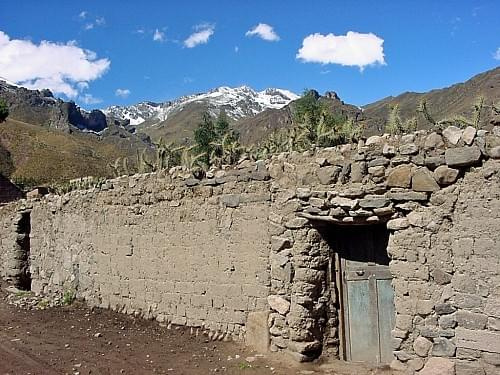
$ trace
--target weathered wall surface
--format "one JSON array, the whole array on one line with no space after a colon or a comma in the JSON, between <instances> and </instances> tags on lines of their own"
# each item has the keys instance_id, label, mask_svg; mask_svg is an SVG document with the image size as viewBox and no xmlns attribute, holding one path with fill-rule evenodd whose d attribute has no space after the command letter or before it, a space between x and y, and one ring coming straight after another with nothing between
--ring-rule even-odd
<instances>
[{"instance_id":1,"label":"weathered wall surface","mask_svg":"<svg viewBox=\"0 0 500 375\"><path fill-rule=\"evenodd\" d=\"M500 166L498 162L487 162L483 167L465 175L463 181L432 195L429 207L420 207L407 215L408 227L397 231L390 238L389 251L392 257L391 268L396 295L396 326L394 332L395 356L416 370L423 366L423 359L430 357L446 357L457 358L455 365L457 374L494 374L499 372L500 348L499 318L500 314L500 227Z\"/></svg>"},{"instance_id":2,"label":"weathered wall surface","mask_svg":"<svg viewBox=\"0 0 500 375\"><path fill-rule=\"evenodd\" d=\"M193 188L172 185L162 176L148 175L135 179L113 180L113 189L103 190L98 193L74 192L63 197L52 196L33 205L32 214L33 229L31 248L32 289L36 292L46 293L74 291L91 304L176 324L205 327L219 333L239 335L245 323L247 312L266 309L269 281L267 269L269 249L269 238L267 224L269 192L266 182L239 184L227 182L223 187L200 186ZM237 209L227 205L238 205Z\"/></svg>"},{"instance_id":3,"label":"weathered wall surface","mask_svg":"<svg viewBox=\"0 0 500 375\"><path fill-rule=\"evenodd\" d=\"M498 374L500 365L500 161L500 127L490 132L449 127L442 134L421 132L398 137L372 137L365 142L299 153L294 152L275 155L265 163L245 160L233 169L213 171L202 181L181 170L119 178L95 189L32 200L1 208L1 261L8 262L19 210L31 210L31 265L33 290L42 293L73 291L92 304L171 323L204 326L222 338L225 334L241 337L250 312L263 312L251 327L261 327L267 312L271 350L290 352L297 360L310 360L321 353L337 358L341 348L339 291L332 265L332 250L320 227L328 226L385 224L390 232L388 251L395 295L396 321L391 337L395 358L393 367L427 375L437 368L447 368L457 374Z\"/></svg>"},{"instance_id":4,"label":"weathered wall surface","mask_svg":"<svg viewBox=\"0 0 500 375\"><path fill-rule=\"evenodd\" d=\"M29 254L26 250L29 246L29 228L23 227L23 223L29 225L29 212L22 203L21 205L9 205L1 207L0 224L0 276L14 285L23 289L29 287Z\"/></svg>"},{"instance_id":5,"label":"weathered wall surface","mask_svg":"<svg viewBox=\"0 0 500 375\"><path fill-rule=\"evenodd\" d=\"M5 279L12 281L17 275L19 267L18 268L16 252L18 247L16 242L17 238L16 223L17 207L13 205L8 206L5 206L0 209L2 214L0 217L0 276Z\"/></svg>"},{"instance_id":6,"label":"weathered wall surface","mask_svg":"<svg viewBox=\"0 0 500 375\"><path fill-rule=\"evenodd\" d=\"M375 137L365 143L320 150L313 154L292 154L273 157L269 166L270 174L282 188L275 191L270 219L272 236L270 315L271 349L291 351L298 360L306 360L315 356L319 348L335 356L339 351L339 300L338 289L330 274L331 250L322 235L321 227L325 225L367 225L384 222L391 233L388 249L395 293L396 323L393 331L394 367L424 374L439 366L448 367L458 374L497 374L500 370L500 333L498 329L500 254L499 222L500 173L498 128L496 137L470 130L449 129L443 136L437 133L408 135L396 139Z\"/></svg>"}]
</instances>

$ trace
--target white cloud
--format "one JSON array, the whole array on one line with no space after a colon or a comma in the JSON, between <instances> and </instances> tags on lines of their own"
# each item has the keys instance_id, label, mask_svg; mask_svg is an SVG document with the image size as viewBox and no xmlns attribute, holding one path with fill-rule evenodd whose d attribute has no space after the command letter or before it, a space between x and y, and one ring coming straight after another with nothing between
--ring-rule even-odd
<instances>
[{"instance_id":1,"label":"white cloud","mask_svg":"<svg viewBox=\"0 0 500 375\"><path fill-rule=\"evenodd\" d=\"M188 48L193 48L200 44L206 44L214 33L215 26L210 24L202 24L194 27L197 31L190 35L184 42L184 46Z\"/></svg>"},{"instance_id":2,"label":"white cloud","mask_svg":"<svg viewBox=\"0 0 500 375\"><path fill-rule=\"evenodd\" d=\"M106 23L106 21L104 17L97 17L95 21L96 25L100 26L104 26Z\"/></svg>"},{"instance_id":3,"label":"white cloud","mask_svg":"<svg viewBox=\"0 0 500 375\"><path fill-rule=\"evenodd\" d=\"M269 41L279 41L280 39L279 35L274 31L273 27L267 24L263 23L259 23L259 24L250 30L246 32L245 36L249 37L253 36L257 36L264 40Z\"/></svg>"},{"instance_id":4,"label":"white cloud","mask_svg":"<svg viewBox=\"0 0 500 375\"><path fill-rule=\"evenodd\" d=\"M101 27L106 25L106 21L104 17L100 16L95 17L92 15L87 11L81 11L78 16L79 20L83 25L83 29L86 31L91 30L97 27Z\"/></svg>"},{"instance_id":5,"label":"white cloud","mask_svg":"<svg viewBox=\"0 0 500 375\"><path fill-rule=\"evenodd\" d=\"M79 82L78 81L77 86L80 91L83 91L89 88L89 86L88 82Z\"/></svg>"},{"instance_id":6,"label":"white cloud","mask_svg":"<svg viewBox=\"0 0 500 375\"><path fill-rule=\"evenodd\" d=\"M79 97L79 101L80 101L85 104L90 105L102 103L102 99L93 97L91 94L85 94Z\"/></svg>"},{"instance_id":7,"label":"white cloud","mask_svg":"<svg viewBox=\"0 0 500 375\"><path fill-rule=\"evenodd\" d=\"M239 47L237 46L234 47L234 52L237 53L239 52Z\"/></svg>"},{"instance_id":8,"label":"white cloud","mask_svg":"<svg viewBox=\"0 0 500 375\"><path fill-rule=\"evenodd\" d=\"M500 60L500 46L493 55L493 58L496 60Z\"/></svg>"},{"instance_id":9,"label":"white cloud","mask_svg":"<svg viewBox=\"0 0 500 375\"><path fill-rule=\"evenodd\" d=\"M126 98L130 95L131 91L128 89L123 89L117 88L115 92L115 96L121 97L122 98Z\"/></svg>"},{"instance_id":10,"label":"white cloud","mask_svg":"<svg viewBox=\"0 0 500 375\"><path fill-rule=\"evenodd\" d=\"M41 41L39 45L28 40L10 39L8 35L0 30L0 72L4 78L30 88L39 89L48 88L55 93L63 94L73 99L84 89L88 87L88 83L101 77L110 68L110 61L106 58L98 59L95 52L78 47L73 40L65 44L46 41Z\"/></svg>"},{"instance_id":11,"label":"white cloud","mask_svg":"<svg viewBox=\"0 0 500 375\"><path fill-rule=\"evenodd\" d=\"M305 62L309 62L325 64L339 64L345 66L357 66L362 70L369 65L377 64L385 65L383 46L384 40L372 33L367 34L350 31L345 35L341 35L337 36L333 34L324 35L317 33L307 36L303 41L302 46L295 57Z\"/></svg>"},{"instance_id":12,"label":"white cloud","mask_svg":"<svg viewBox=\"0 0 500 375\"><path fill-rule=\"evenodd\" d=\"M166 38L164 32L159 30L160 29L156 29L153 35L153 40L156 41L160 42L164 42Z\"/></svg>"}]
</instances>

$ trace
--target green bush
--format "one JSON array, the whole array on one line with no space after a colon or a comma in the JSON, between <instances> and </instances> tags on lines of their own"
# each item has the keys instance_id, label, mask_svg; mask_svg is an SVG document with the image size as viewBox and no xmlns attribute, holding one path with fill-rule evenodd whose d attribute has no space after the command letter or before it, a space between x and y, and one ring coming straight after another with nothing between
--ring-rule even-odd
<instances>
[{"instance_id":1,"label":"green bush","mask_svg":"<svg viewBox=\"0 0 500 375\"><path fill-rule=\"evenodd\" d=\"M63 305L69 306L70 305L74 302L76 298L76 294L74 290L70 289L71 290L66 290L63 294Z\"/></svg>"}]
</instances>

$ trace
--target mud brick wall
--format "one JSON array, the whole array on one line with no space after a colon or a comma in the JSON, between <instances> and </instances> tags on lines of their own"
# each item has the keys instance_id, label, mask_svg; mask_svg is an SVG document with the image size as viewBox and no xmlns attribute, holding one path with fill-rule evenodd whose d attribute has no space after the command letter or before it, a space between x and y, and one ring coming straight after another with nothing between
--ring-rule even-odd
<instances>
[{"instance_id":1,"label":"mud brick wall","mask_svg":"<svg viewBox=\"0 0 500 375\"><path fill-rule=\"evenodd\" d=\"M393 333L396 358L414 369L421 369L424 358L457 358L454 362L456 374L494 374L499 372L500 348L500 332L499 328L500 308L500 232L498 228L500 221L500 179L498 175L499 164L487 163L483 167L465 175L461 183L433 194L427 207L420 207L407 215L408 227L397 231L391 236L388 250L392 258L391 269L394 277L393 284L395 289L396 323Z\"/></svg>"},{"instance_id":2,"label":"mud brick wall","mask_svg":"<svg viewBox=\"0 0 500 375\"><path fill-rule=\"evenodd\" d=\"M218 186L173 186L168 178L155 175L147 175L139 178L126 178L109 182L110 189L97 192L74 192L62 197L53 196L34 204L32 210L33 223L31 265L33 281L32 288L37 293L47 293L73 291L90 304L159 320L157 321L205 328L219 335L233 335L237 337L242 333L248 311L266 310L269 281L267 270L269 247L267 222L269 193L266 182L240 184L229 182Z\"/></svg>"}]
</instances>

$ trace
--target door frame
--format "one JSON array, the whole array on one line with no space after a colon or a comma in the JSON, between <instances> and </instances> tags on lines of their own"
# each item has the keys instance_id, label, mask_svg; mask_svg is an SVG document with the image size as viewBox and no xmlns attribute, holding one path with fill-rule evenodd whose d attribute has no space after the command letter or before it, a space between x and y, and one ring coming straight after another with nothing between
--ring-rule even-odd
<instances>
[{"instance_id":1,"label":"door frame","mask_svg":"<svg viewBox=\"0 0 500 375\"><path fill-rule=\"evenodd\" d=\"M348 315L346 308L347 304L347 294L344 289L344 279L343 274L345 266L345 259L341 258L337 248L335 252L336 279L336 283L339 295L339 310L338 317L339 325L338 323L339 335L339 358L350 362L351 355L350 350L350 339L346 328L349 324Z\"/></svg>"}]
</instances>

